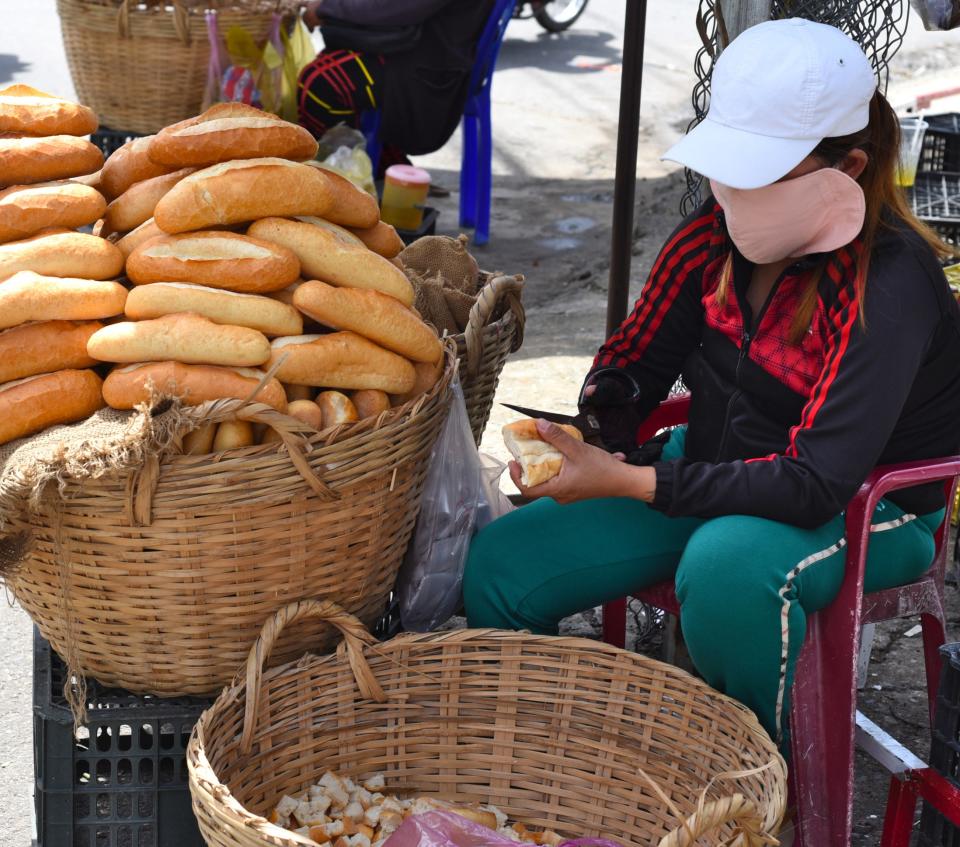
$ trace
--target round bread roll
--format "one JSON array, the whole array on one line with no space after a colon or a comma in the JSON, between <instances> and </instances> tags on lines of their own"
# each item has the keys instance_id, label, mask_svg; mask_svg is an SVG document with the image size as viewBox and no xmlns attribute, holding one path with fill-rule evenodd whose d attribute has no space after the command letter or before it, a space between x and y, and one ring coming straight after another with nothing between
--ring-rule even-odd
<instances>
[{"instance_id":1,"label":"round bread roll","mask_svg":"<svg viewBox=\"0 0 960 847\"><path fill-rule=\"evenodd\" d=\"M116 245L123 255L125 260L129 258L130 254L139 246L157 237L166 235L156 226L155 222L152 218L125 235L116 242Z\"/></svg>"},{"instance_id":2,"label":"round bread roll","mask_svg":"<svg viewBox=\"0 0 960 847\"><path fill-rule=\"evenodd\" d=\"M104 281L51 277L45 277L32 272L20 272L0 284L0 330L30 322L58 320L77 321L98 320L122 314L128 291L120 284L114 281Z\"/></svg>"},{"instance_id":3,"label":"round bread roll","mask_svg":"<svg viewBox=\"0 0 960 847\"><path fill-rule=\"evenodd\" d=\"M443 372L443 358L434 363L415 363L415 381L413 387L407 392L390 397L394 406L401 405L414 399L431 390L439 380Z\"/></svg>"},{"instance_id":4,"label":"round bread roll","mask_svg":"<svg viewBox=\"0 0 960 847\"><path fill-rule=\"evenodd\" d=\"M369 250L353 235L340 228L323 221L306 222L302 220L294 221L272 217L255 222L248 230L249 235L283 246L293 251L299 259L304 276L336 285L376 290L394 297L406 306L412 305L414 298L413 288L407 277L387 260Z\"/></svg>"},{"instance_id":5,"label":"round bread roll","mask_svg":"<svg viewBox=\"0 0 960 847\"><path fill-rule=\"evenodd\" d=\"M104 325L96 322L45 321L36 323L31 323L0 331L0 384L34 375L66 369L77 369L93 367L98 363L87 352L87 340Z\"/></svg>"},{"instance_id":6,"label":"round bread roll","mask_svg":"<svg viewBox=\"0 0 960 847\"><path fill-rule=\"evenodd\" d=\"M127 277L137 285L166 281L189 282L246 293L265 293L285 288L298 278L300 270L299 261L294 253L283 246L233 233L223 232L196 232L172 236L161 236L137 247L130 255L126 264Z\"/></svg>"},{"instance_id":7,"label":"round bread roll","mask_svg":"<svg viewBox=\"0 0 960 847\"><path fill-rule=\"evenodd\" d=\"M171 166L207 166L227 161L267 157L298 160L311 159L317 155L318 144L309 131L274 115L241 103L219 103L200 115L166 127L153 138L149 146L149 154L152 161Z\"/></svg>"},{"instance_id":8,"label":"round bread roll","mask_svg":"<svg viewBox=\"0 0 960 847\"><path fill-rule=\"evenodd\" d=\"M104 217L107 233L131 231L152 218L157 203L178 182L194 170L190 168L184 168L177 171L137 182L109 204Z\"/></svg>"},{"instance_id":9,"label":"round bread roll","mask_svg":"<svg viewBox=\"0 0 960 847\"><path fill-rule=\"evenodd\" d=\"M134 184L178 170L184 166L165 166L152 161L149 157L148 152L153 136L147 136L131 140L111 154L104 164L101 173L101 187L108 200L113 200L120 196Z\"/></svg>"},{"instance_id":10,"label":"round bread roll","mask_svg":"<svg viewBox=\"0 0 960 847\"><path fill-rule=\"evenodd\" d=\"M306 335L281 338L273 341L269 369L277 368L275 372L278 379L286 383L343 389L357 389L370 388L392 393L402 394L413 387L416 377L413 365L408 361L351 332L337 332L326 335Z\"/></svg>"},{"instance_id":11,"label":"round bread roll","mask_svg":"<svg viewBox=\"0 0 960 847\"><path fill-rule=\"evenodd\" d=\"M385 392L376 390L367 389L351 392L350 397L361 419L377 416L391 408L389 397Z\"/></svg>"},{"instance_id":12,"label":"round bread roll","mask_svg":"<svg viewBox=\"0 0 960 847\"><path fill-rule=\"evenodd\" d=\"M123 270L123 255L116 246L105 240L92 235L55 229L43 231L26 239L0 244L0 281L22 271L29 271L48 276L72 277L93 280L107 280L118 276Z\"/></svg>"},{"instance_id":13,"label":"round bread roll","mask_svg":"<svg viewBox=\"0 0 960 847\"><path fill-rule=\"evenodd\" d=\"M307 424L317 430L323 429L323 421L321 409L313 400L299 399L288 403L287 414ZM272 428L267 428L261 440L262 444L277 443L282 441L280 434Z\"/></svg>"},{"instance_id":14,"label":"round bread roll","mask_svg":"<svg viewBox=\"0 0 960 847\"><path fill-rule=\"evenodd\" d=\"M435 362L441 357L442 347L437 334L409 309L392 297L377 291L354 288L338 288L319 281L309 281L300 286L294 294L294 306L323 325L336 329L353 331L406 358L421 362Z\"/></svg>"},{"instance_id":15,"label":"round bread roll","mask_svg":"<svg viewBox=\"0 0 960 847\"><path fill-rule=\"evenodd\" d=\"M48 136L59 135L84 136L95 132L99 126L96 113L88 107L57 97L23 84L16 84L0 90L0 132L23 133L34 136Z\"/></svg>"},{"instance_id":16,"label":"round bread roll","mask_svg":"<svg viewBox=\"0 0 960 847\"><path fill-rule=\"evenodd\" d=\"M307 163L323 172L329 182L331 190L334 194L334 203L329 212L323 216L328 221L346 227L355 227L363 229L375 227L380 218L380 209L376 198L342 175L330 169L321 163L315 161Z\"/></svg>"},{"instance_id":17,"label":"round bread roll","mask_svg":"<svg viewBox=\"0 0 960 847\"><path fill-rule=\"evenodd\" d=\"M141 363L114 368L103 383L103 396L108 405L117 410L130 410L159 396L171 396L179 398L185 405L196 405L217 399L232 398L263 403L282 412L286 411L287 403L282 387L276 379L270 379L257 391L258 386L265 376L264 372L254 369L182 364L178 362L169 361L160 363Z\"/></svg>"},{"instance_id":18,"label":"round bread roll","mask_svg":"<svg viewBox=\"0 0 960 847\"><path fill-rule=\"evenodd\" d=\"M156 224L167 233L174 234L251 221L270 216L317 215L323 216L329 212L336 200L332 183L322 172L308 165L277 158L260 158L222 163L198 171L183 179L160 200L155 211Z\"/></svg>"},{"instance_id":19,"label":"round bread roll","mask_svg":"<svg viewBox=\"0 0 960 847\"><path fill-rule=\"evenodd\" d=\"M71 423L85 419L103 407L104 403L101 391L102 381L93 370L66 369L50 373L32 376L0 385L0 444L38 433L52 426Z\"/></svg>"},{"instance_id":20,"label":"round bread roll","mask_svg":"<svg viewBox=\"0 0 960 847\"><path fill-rule=\"evenodd\" d=\"M0 188L12 185L21 185L66 179L95 172L103 166L103 156L100 149L88 141L68 135L59 135L48 137L0 137Z\"/></svg>"},{"instance_id":21,"label":"round bread roll","mask_svg":"<svg viewBox=\"0 0 960 847\"><path fill-rule=\"evenodd\" d=\"M249 421L233 420L222 422L217 429L213 444L213 451L217 452L251 446L255 443L253 426Z\"/></svg>"},{"instance_id":22,"label":"round bread roll","mask_svg":"<svg viewBox=\"0 0 960 847\"><path fill-rule=\"evenodd\" d=\"M145 320L183 312L192 312L219 324L251 328L269 336L299 335L303 330L303 321L296 309L269 297L240 293L186 283L173 283L159 282L135 287L128 295L125 307L125 315L132 320Z\"/></svg>"},{"instance_id":23,"label":"round bread roll","mask_svg":"<svg viewBox=\"0 0 960 847\"><path fill-rule=\"evenodd\" d=\"M16 186L0 191L0 243L26 238L44 229L55 227L74 229L95 223L106 211L106 203L101 194L93 188L74 182L57 182L53 183L25 186Z\"/></svg>"},{"instance_id":24,"label":"round bread roll","mask_svg":"<svg viewBox=\"0 0 960 847\"><path fill-rule=\"evenodd\" d=\"M316 392L313 387L304 385L296 385L284 384L284 388L288 402L292 403L298 401L308 401L312 402Z\"/></svg>"},{"instance_id":25,"label":"round bread roll","mask_svg":"<svg viewBox=\"0 0 960 847\"><path fill-rule=\"evenodd\" d=\"M382 221L378 221L373 227L365 229L349 227L349 231L362 241L372 251L388 259L394 259L405 247L404 243L393 226Z\"/></svg>"},{"instance_id":26,"label":"round bread roll","mask_svg":"<svg viewBox=\"0 0 960 847\"><path fill-rule=\"evenodd\" d=\"M102 328L90 338L86 349L92 357L101 361L119 363L137 363L174 360L187 364L203 364L233 367L249 367L261 365L271 357L270 344L262 333L248 328L217 324L200 315L185 313L166 315L157 319L134 322L120 322Z\"/></svg>"},{"instance_id":27,"label":"round bread roll","mask_svg":"<svg viewBox=\"0 0 960 847\"><path fill-rule=\"evenodd\" d=\"M358 411L348 396L338 391L327 390L320 393L315 401L322 414L322 428L327 428L341 424L359 421Z\"/></svg>"},{"instance_id":28,"label":"round bread roll","mask_svg":"<svg viewBox=\"0 0 960 847\"><path fill-rule=\"evenodd\" d=\"M205 455L211 453L213 449L214 440L217 432L217 424L213 423L207 423L188 433L183 437L183 442L182 453L186 455Z\"/></svg>"}]
</instances>

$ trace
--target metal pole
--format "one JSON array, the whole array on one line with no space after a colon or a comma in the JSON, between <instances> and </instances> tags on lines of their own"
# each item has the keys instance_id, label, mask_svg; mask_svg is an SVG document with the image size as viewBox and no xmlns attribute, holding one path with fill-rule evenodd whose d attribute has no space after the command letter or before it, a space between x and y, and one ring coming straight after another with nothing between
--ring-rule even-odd
<instances>
[{"instance_id":1,"label":"metal pole","mask_svg":"<svg viewBox=\"0 0 960 847\"><path fill-rule=\"evenodd\" d=\"M731 40L735 39L743 30L770 19L772 8L772 0L720 0L721 7L728 34Z\"/></svg>"},{"instance_id":2,"label":"metal pole","mask_svg":"<svg viewBox=\"0 0 960 847\"><path fill-rule=\"evenodd\" d=\"M633 225L636 179L636 171L647 0L626 0L626 8L617 148L607 312L607 338L615 331L626 317L629 293L630 271L633 242Z\"/></svg>"}]
</instances>

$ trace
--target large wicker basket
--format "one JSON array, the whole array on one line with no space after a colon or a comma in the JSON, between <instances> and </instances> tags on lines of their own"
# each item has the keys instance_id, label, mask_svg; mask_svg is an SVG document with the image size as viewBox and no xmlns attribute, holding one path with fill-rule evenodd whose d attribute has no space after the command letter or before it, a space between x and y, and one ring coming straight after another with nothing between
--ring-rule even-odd
<instances>
[{"instance_id":1,"label":"large wicker basket","mask_svg":"<svg viewBox=\"0 0 960 847\"><path fill-rule=\"evenodd\" d=\"M478 447L489 418L501 372L510 353L518 350L524 340L525 314L521 299L523 277L496 275L487 273L476 303L471 310L465 332L454 336L461 365L460 373L471 430ZM491 320L498 311L503 313L497 320Z\"/></svg>"},{"instance_id":2,"label":"large wicker basket","mask_svg":"<svg viewBox=\"0 0 960 847\"><path fill-rule=\"evenodd\" d=\"M258 43L267 39L274 14L292 11L300 4L288 0L138 0L57 0L65 49L78 99L95 110L105 125L118 130L146 134L199 113L203 103L210 53L204 11L217 10L220 32L225 33L233 26L244 27Z\"/></svg>"},{"instance_id":3,"label":"large wicker basket","mask_svg":"<svg viewBox=\"0 0 960 847\"><path fill-rule=\"evenodd\" d=\"M759 847L780 825L786 797L786 766L751 712L681 671L645 657L593 641L487 630L466 630L399 637L378 645L355 619L328 602L306 601L283 609L265 625L239 675L197 722L187 752L190 788L201 832L210 847L301 847L314 843L265 820L282 795L302 793L329 768L353 776L385 773L388 791L408 790L461 802L489 802L528 826L549 827L568 837L603 836L634 845L718 844L742 831L741 847ZM305 617L326 620L342 632L345 640L335 655L311 657L263 672L262 667L284 627Z\"/></svg>"},{"instance_id":4,"label":"large wicker basket","mask_svg":"<svg viewBox=\"0 0 960 847\"><path fill-rule=\"evenodd\" d=\"M445 375L429 394L376 418L310 435L307 427L262 405L230 400L209 405L207 420L242 418L274 426L286 444L252 447L209 456L167 455L145 463L138 473L114 474L46 493L39 513L12 528L32 538L29 556L9 575L8 586L56 650L76 670L114 687L162 696L215 694L231 679L265 620L279 608L300 598L321 596L334 599L370 626L383 614L418 513L428 457L447 414L455 357L448 344ZM304 644L323 646L318 622L292 632L279 651L284 660L303 654Z\"/></svg>"}]
</instances>

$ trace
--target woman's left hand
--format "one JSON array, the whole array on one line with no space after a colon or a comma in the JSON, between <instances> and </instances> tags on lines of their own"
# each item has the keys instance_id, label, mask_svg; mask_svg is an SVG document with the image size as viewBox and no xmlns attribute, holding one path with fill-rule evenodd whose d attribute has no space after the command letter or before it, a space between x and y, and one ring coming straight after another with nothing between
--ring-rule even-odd
<instances>
[{"instance_id":1,"label":"woman's left hand","mask_svg":"<svg viewBox=\"0 0 960 847\"><path fill-rule=\"evenodd\" d=\"M532 498L549 497L562 504L603 497L631 497L651 502L655 489L655 473L653 468L627 465L623 453L612 454L574 438L554 424L538 419L537 426L540 436L564 455L561 471L557 476L531 489L521 484L521 467L513 460L509 466L511 478L524 496Z\"/></svg>"}]
</instances>

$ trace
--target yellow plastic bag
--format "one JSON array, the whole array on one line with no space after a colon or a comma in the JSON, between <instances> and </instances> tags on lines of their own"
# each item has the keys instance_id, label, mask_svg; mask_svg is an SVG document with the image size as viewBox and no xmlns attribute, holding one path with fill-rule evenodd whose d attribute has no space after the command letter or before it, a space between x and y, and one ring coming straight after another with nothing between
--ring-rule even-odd
<instances>
[{"instance_id":1,"label":"yellow plastic bag","mask_svg":"<svg viewBox=\"0 0 960 847\"><path fill-rule=\"evenodd\" d=\"M271 105L267 105L268 95L263 91L264 107L278 114L288 121L297 122L298 118L297 91L297 80L302 69L314 59L317 52L302 18L298 17L290 33L281 27L282 57L272 43L268 43L263 54L263 63L266 68L280 71L280 92L271 92Z\"/></svg>"}]
</instances>

